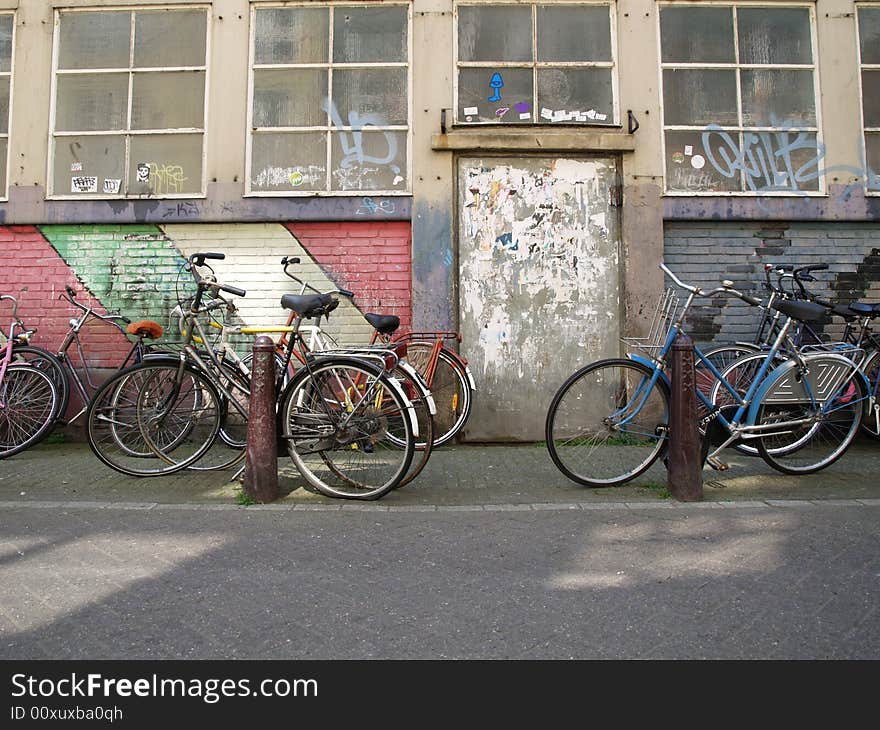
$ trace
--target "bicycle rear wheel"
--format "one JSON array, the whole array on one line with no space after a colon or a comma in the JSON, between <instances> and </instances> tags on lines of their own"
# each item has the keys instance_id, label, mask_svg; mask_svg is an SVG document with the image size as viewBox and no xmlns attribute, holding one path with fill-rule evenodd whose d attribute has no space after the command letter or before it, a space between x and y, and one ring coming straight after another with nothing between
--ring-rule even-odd
<instances>
[{"instance_id":1,"label":"bicycle rear wheel","mask_svg":"<svg viewBox=\"0 0 880 730\"><path fill-rule=\"evenodd\" d=\"M866 397L865 389L860 377L857 373L828 402L761 403L754 422L758 425L776 424L777 428L756 440L759 454L769 466L781 472L794 475L814 473L831 465L845 453L859 429Z\"/></svg>"},{"instance_id":2,"label":"bicycle rear wheel","mask_svg":"<svg viewBox=\"0 0 880 730\"><path fill-rule=\"evenodd\" d=\"M872 438L880 440L880 351L875 351L869 358L863 367L863 371L869 383L869 394L872 398L865 401L865 405L861 425L863 432Z\"/></svg>"},{"instance_id":3,"label":"bicycle rear wheel","mask_svg":"<svg viewBox=\"0 0 880 730\"><path fill-rule=\"evenodd\" d=\"M406 475L414 454L415 441L411 419L411 406L390 379L369 364L354 359L334 358L315 363L297 374L284 397L282 408L282 434L292 460L307 483L327 496L366 500L377 499L396 487Z\"/></svg>"},{"instance_id":4,"label":"bicycle rear wheel","mask_svg":"<svg viewBox=\"0 0 880 730\"><path fill-rule=\"evenodd\" d=\"M651 386L652 370L645 365L625 359L610 359L595 362L575 372L555 394L547 414L545 433L548 450L555 465L570 479L586 486L605 487L625 483L647 470L666 448L669 417L669 395L667 386L660 378Z\"/></svg>"},{"instance_id":5,"label":"bicycle rear wheel","mask_svg":"<svg viewBox=\"0 0 880 730\"><path fill-rule=\"evenodd\" d=\"M443 350L439 351L435 371L429 378L430 358L434 343L428 342L408 341L406 361L415 368L428 384L435 402L437 412L434 418L434 426L435 434L433 444L435 448L449 443L463 428L470 414L472 406L472 394L467 376L456 359Z\"/></svg>"},{"instance_id":6,"label":"bicycle rear wheel","mask_svg":"<svg viewBox=\"0 0 880 730\"><path fill-rule=\"evenodd\" d=\"M52 380L45 372L26 364L13 364L8 366L0 383L0 459L14 455L36 444L49 430L53 424L57 400L57 390Z\"/></svg>"},{"instance_id":7,"label":"bicycle rear wheel","mask_svg":"<svg viewBox=\"0 0 880 730\"><path fill-rule=\"evenodd\" d=\"M416 451L408 472L397 488L404 486L416 478L424 468L428 461L433 450L434 430L434 416L428 400L433 398L428 388L417 371L409 370L399 364L391 374L396 379L403 389L404 393L413 406L418 426L418 433L415 446ZM405 448L406 444L399 439L393 433L389 433L388 438L392 443L400 448Z\"/></svg>"}]
</instances>

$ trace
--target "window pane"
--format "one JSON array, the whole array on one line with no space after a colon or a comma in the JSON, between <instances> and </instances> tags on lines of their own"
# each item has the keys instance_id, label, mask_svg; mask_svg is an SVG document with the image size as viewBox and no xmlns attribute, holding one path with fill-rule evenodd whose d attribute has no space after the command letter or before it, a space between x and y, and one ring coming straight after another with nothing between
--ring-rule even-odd
<instances>
[{"instance_id":1,"label":"window pane","mask_svg":"<svg viewBox=\"0 0 880 730\"><path fill-rule=\"evenodd\" d=\"M866 133L865 137L867 158L867 164L868 170L873 171L873 174L869 174L868 185L868 189L875 192L880 192L880 172L875 172L880 170L880 133Z\"/></svg>"},{"instance_id":2,"label":"window pane","mask_svg":"<svg viewBox=\"0 0 880 730\"><path fill-rule=\"evenodd\" d=\"M127 121L128 73L64 75L57 78L56 131L96 131L125 129Z\"/></svg>"},{"instance_id":3,"label":"window pane","mask_svg":"<svg viewBox=\"0 0 880 730\"><path fill-rule=\"evenodd\" d=\"M9 77L0 77L0 133L4 134L8 134L9 104Z\"/></svg>"},{"instance_id":4,"label":"window pane","mask_svg":"<svg viewBox=\"0 0 880 730\"><path fill-rule=\"evenodd\" d=\"M151 72L134 74L132 92L132 129L203 128L205 72L198 72Z\"/></svg>"},{"instance_id":5,"label":"window pane","mask_svg":"<svg viewBox=\"0 0 880 730\"><path fill-rule=\"evenodd\" d=\"M739 132L711 132L693 131L667 131L665 136L666 146L666 188L671 191L690 192L728 192L741 190L740 175L736 161L739 157Z\"/></svg>"},{"instance_id":6,"label":"window pane","mask_svg":"<svg viewBox=\"0 0 880 730\"><path fill-rule=\"evenodd\" d=\"M206 46L206 31L207 17L205 11L140 11L135 13L134 67L149 67L205 66Z\"/></svg>"},{"instance_id":7,"label":"window pane","mask_svg":"<svg viewBox=\"0 0 880 730\"><path fill-rule=\"evenodd\" d=\"M12 41L13 31L13 14L4 14L0 16L0 71L7 72L11 70Z\"/></svg>"},{"instance_id":8,"label":"window pane","mask_svg":"<svg viewBox=\"0 0 880 730\"><path fill-rule=\"evenodd\" d=\"M252 137L251 188L255 191L293 191L298 192L326 190L326 133L318 132L306 132L308 133L256 134Z\"/></svg>"},{"instance_id":9,"label":"window pane","mask_svg":"<svg viewBox=\"0 0 880 730\"><path fill-rule=\"evenodd\" d=\"M494 121L500 119L502 123L525 123L539 121L538 114L533 108L533 71L529 69L506 68L498 74L503 85L492 85L495 72L488 68L461 68L459 72L459 106L457 110L457 119L461 121L480 122Z\"/></svg>"},{"instance_id":10,"label":"window pane","mask_svg":"<svg viewBox=\"0 0 880 730\"><path fill-rule=\"evenodd\" d=\"M160 195L201 192L202 184L202 134L192 134L190 135L153 135L133 136L130 143L131 147L129 167L129 192L133 194L143 194ZM148 182L138 182L147 178Z\"/></svg>"},{"instance_id":11,"label":"window pane","mask_svg":"<svg viewBox=\"0 0 880 730\"><path fill-rule=\"evenodd\" d=\"M105 185L110 191L124 192L125 138L121 136L97 136L63 137L55 138L53 174L54 195L84 194L89 190L104 194ZM105 194L117 194L112 192Z\"/></svg>"},{"instance_id":12,"label":"window pane","mask_svg":"<svg viewBox=\"0 0 880 730\"><path fill-rule=\"evenodd\" d=\"M667 69L663 71L663 92L665 123L669 125L704 125L713 123L723 126L738 125L737 104L736 73L732 70Z\"/></svg>"},{"instance_id":13,"label":"window pane","mask_svg":"<svg viewBox=\"0 0 880 730\"><path fill-rule=\"evenodd\" d=\"M327 114L321 107L327 93L327 71L322 69L272 70L265 69L254 71L253 119L252 123L254 127L272 127L315 126L327 124Z\"/></svg>"},{"instance_id":14,"label":"window pane","mask_svg":"<svg viewBox=\"0 0 880 730\"><path fill-rule=\"evenodd\" d=\"M740 64L812 64L812 55L809 11L805 8L753 8L739 7L737 11L739 31Z\"/></svg>"},{"instance_id":15,"label":"window pane","mask_svg":"<svg viewBox=\"0 0 880 730\"><path fill-rule=\"evenodd\" d=\"M336 6L334 12L333 61L339 63L388 62L405 62L407 58L407 10L406 6L361 8Z\"/></svg>"},{"instance_id":16,"label":"window pane","mask_svg":"<svg viewBox=\"0 0 880 730\"><path fill-rule=\"evenodd\" d=\"M129 59L131 24L131 13L126 11L116 12L72 12L62 14L60 24L59 58L58 69L107 68L129 68Z\"/></svg>"},{"instance_id":17,"label":"window pane","mask_svg":"<svg viewBox=\"0 0 880 730\"><path fill-rule=\"evenodd\" d=\"M735 61L732 9L728 7L701 8L693 7L660 7L662 62L698 62L731 63Z\"/></svg>"},{"instance_id":18,"label":"window pane","mask_svg":"<svg viewBox=\"0 0 880 730\"><path fill-rule=\"evenodd\" d=\"M812 71L790 70L742 70L742 88L743 122L745 126L771 126L780 127L815 126L816 122Z\"/></svg>"},{"instance_id":19,"label":"window pane","mask_svg":"<svg viewBox=\"0 0 880 730\"><path fill-rule=\"evenodd\" d=\"M7 147L8 140L4 138L5 139L0 139L0 196L5 197L7 196Z\"/></svg>"},{"instance_id":20,"label":"window pane","mask_svg":"<svg viewBox=\"0 0 880 730\"><path fill-rule=\"evenodd\" d=\"M512 62L533 60L531 9L527 7L509 6L497 7L458 6L458 53L460 61Z\"/></svg>"},{"instance_id":21,"label":"window pane","mask_svg":"<svg viewBox=\"0 0 880 730\"><path fill-rule=\"evenodd\" d=\"M272 8L257 10L255 17L255 64L324 63L328 62L329 12L328 8Z\"/></svg>"},{"instance_id":22,"label":"window pane","mask_svg":"<svg viewBox=\"0 0 880 730\"><path fill-rule=\"evenodd\" d=\"M537 10L537 27L538 61L612 61L609 7L605 6L575 6L539 6Z\"/></svg>"},{"instance_id":23,"label":"window pane","mask_svg":"<svg viewBox=\"0 0 880 730\"><path fill-rule=\"evenodd\" d=\"M332 134L332 172L331 183L334 190L405 190L407 186L405 177L407 168L406 153L406 132L392 132L365 132L360 135L345 132Z\"/></svg>"},{"instance_id":24,"label":"window pane","mask_svg":"<svg viewBox=\"0 0 880 730\"><path fill-rule=\"evenodd\" d=\"M402 125L407 123L407 75L405 67L404 68L380 69L335 70L333 76L333 100L337 113L333 123L339 126L357 126L366 122L375 126L390 125Z\"/></svg>"},{"instance_id":25,"label":"window pane","mask_svg":"<svg viewBox=\"0 0 880 730\"><path fill-rule=\"evenodd\" d=\"M595 124L614 124L613 109L612 75L610 69L568 69L538 69L538 107L540 116L537 121L544 123L555 121L564 122L583 122ZM550 111L552 115L551 119L546 119L546 111Z\"/></svg>"},{"instance_id":26,"label":"window pane","mask_svg":"<svg viewBox=\"0 0 880 730\"><path fill-rule=\"evenodd\" d=\"M862 73L862 94L864 109L864 123L866 127L880 127L880 71L876 70L864 70Z\"/></svg>"},{"instance_id":27,"label":"window pane","mask_svg":"<svg viewBox=\"0 0 880 730\"><path fill-rule=\"evenodd\" d=\"M880 7L863 7L858 9L858 17L861 53L861 62L865 64L880 64Z\"/></svg>"}]
</instances>

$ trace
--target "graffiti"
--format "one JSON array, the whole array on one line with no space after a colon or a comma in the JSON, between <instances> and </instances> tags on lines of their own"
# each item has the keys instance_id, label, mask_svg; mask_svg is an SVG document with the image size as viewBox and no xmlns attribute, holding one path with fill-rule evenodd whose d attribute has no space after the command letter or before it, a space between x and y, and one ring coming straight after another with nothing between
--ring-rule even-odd
<instances>
[{"instance_id":1,"label":"graffiti","mask_svg":"<svg viewBox=\"0 0 880 730\"><path fill-rule=\"evenodd\" d=\"M323 166L311 165L307 168L301 167L266 167L257 174L252 180L252 185L259 188L276 187L299 187L305 185L316 187L320 186L324 183L326 170Z\"/></svg>"},{"instance_id":2,"label":"graffiti","mask_svg":"<svg viewBox=\"0 0 880 730\"><path fill-rule=\"evenodd\" d=\"M381 166L389 166L394 175L399 175L400 171L399 166L392 164L397 157L397 140L393 134L386 131L382 132L387 146L387 153L383 156L374 156L366 153L363 143L363 130L368 127L380 127L385 125L385 121L380 115L372 113L362 114L353 110L349 114L348 125L344 124L342 117L335 105L330 99L325 99L321 107L330 115L333 125L339 130L338 137L343 153L343 157L339 164L339 168L345 170L368 163ZM351 131L346 131L347 126Z\"/></svg>"},{"instance_id":3,"label":"graffiti","mask_svg":"<svg viewBox=\"0 0 880 730\"><path fill-rule=\"evenodd\" d=\"M165 164L149 163L149 178L151 190L154 194L170 194L183 192L183 185L188 179L184 175L182 166L174 164ZM140 164L138 167L138 173L140 173Z\"/></svg>"},{"instance_id":4,"label":"graffiti","mask_svg":"<svg viewBox=\"0 0 880 730\"><path fill-rule=\"evenodd\" d=\"M395 211L395 206L393 200L382 200L377 203L371 197L364 197L360 206L355 213L358 215L366 215L382 213L392 215Z\"/></svg>"},{"instance_id":5,"label":"graffiti","mask_svg":"<svg viewBox=\"0 0 880 730\"><path fill-rule=\"evenodd\" d=\"M493 94L488 99L489 102L497 102L501 100L500 90L504 85L503 79L500 73L495 72L491 78L489 85L493 90Z\"/></svg>"},{"instance_id":6,"label":"graffiti","mask_svg":"<svg viewBox=\"0 0 880 730\"><path fill-rule=\"evenodd\" d=\"M179 203L175 206L170 206L166 208L162 215L163 219L171 218L190 217L198 217L200 214L200 210L197 204L188 201Z\"/></svg>"},{"instance_id":7,"label":"graffiti","mask_svg":"<svg viewBox=\"0 0 880 730\"><path fill-rule=\"evenodd\" d=\"M71 193L96 193L97 191L98 178L94 176L76 176L71 179Z\"/></svg>"},{"instance_id":8,"label":"graffiti","mask_svg":"<svg viewBox=\"0 0 880 730\"><path fill-rule=\"evenodd\" d=\"M495 113L497 117L502 118L509 111L509 107L500 107L502 108L497 109Z\"/></svg>"}]
</instances>

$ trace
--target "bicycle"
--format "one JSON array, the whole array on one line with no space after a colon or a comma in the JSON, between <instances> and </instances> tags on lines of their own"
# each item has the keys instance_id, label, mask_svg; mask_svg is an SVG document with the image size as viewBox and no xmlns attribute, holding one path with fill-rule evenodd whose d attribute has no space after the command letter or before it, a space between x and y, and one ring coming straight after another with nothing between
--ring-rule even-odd
<instances>
[{"instance_id":1,"label":"bicycle","mask_svg":"<svg viewBox=\"0 0 880 730\"><path fill-rule=\"evenodd\" d=\"M417 426L411 405L395 380L386 376L384 369L360 356L307 356L304 365L279 394L282 439L288 442L290 456L308 484L328 496L374 500L394 488L406 472L412 459ZM227 378L228 372L210 347L200 354L193 345L193 335L208 341L198 317L204 313L203 300L209 291L245 296L245 291L198 274L207 259L223 259L223 254L193 253L188 263L196 283L196 293L186 318L187 334L177 361L149 362L127 369L106 385L89 409L90 445L93 430L111 430L108 422L135 432L164 464L148 473L171 473L196 463L216 441L222 425L232 411L246 425L248 413L232 391L239 391L246 399L248 387ZM303 320L327 313L338 305L338 300L322 295L300 297L285 294L281 304L300 313L293 328L293 340L299 342L298 327ZM405 447L391 449L387 434L393 434ZM117 393L122 387L132 392L124 402L118 402ZM129 473L146 476L145 471L129 468ZM382 360L386 368L396 364ZM388 358L388 353L373 356Z\"/></svg>"},{"instance_id":2,"label":"bicycle","mask_svg":"<svg viewBox=\"0 0 880 730\"><path fill-rule=\"evenodd\" d=\"M19 337L13 345L13 357L17 361L30 363L43 371L52 378L58 391L58 401L53 420L54 424L67 425L73 423L86 412L90 398L97 390L99 386L95 381L80 338L81 331L91 320L111 324L124 334L136 337L116 370L121 370L131 364L139 363L147 356L149 349L145 344L144 339L159 339L163 333L162 325L150 320L141 320L134 322L119 313L98 314L92 306L87 306L77 301L77 292L68 285L58 299L64 299L83 313L69 321L69 328L57 350L53 352L30 344L29 337ZM68 418L64 419L69 403L72 382L82 403L81 409ZM79 374L68 352L75 344L83 374Z\"/></svg>"},{"instance_id":3,"label":"bicycle","mask_svg":"<svg viewBox=\"0 0 880 730\"><path fill-rule=\"evenodd\" d=\"M53 425L58 399L57 389L51 378L39 369L28 364L14 362L13 349L16 342L26 341L32 330L26 330L17 313L18 300L10 295L0 295L0 301L11 301L13 305L12 317L0 359L0 459L14 455L38 443ZM16 329L22 329L21 335L16 335Z\"/></svg>"},{"instance_id":4,"label":"bicycle","mask_svg":"<svg viewBox=\"0 0 880 730\"><path fill-rule=\"evenodd\" d=\"M598 361L576 371L557 391L548 410L545 429L548 450L555 465L570 479L587 486L600 487L622 484L640 475L665 453L668 443L670 382L667 373L667 355L695 298L728 294L756 307L760 300L735 290L729 280L708 292L680 281L663 263L660 267L689 297L680 312L671 289L664 295L647 339L624 339L625 344L637 346L645 355L629 353L628 357ZM796 321L815 321L825 314L820 304L785 299L774 304L786 319L744 397L730 384L698 348L694 348L697 360L720 381L735 405L734 413L712 404L696 386L694 392L707 411L701 426L720 430L724 436L705 460L716 469L728 468L717 456L726 447L740 440L754 442L762 458L771 467L787 474L807 474L826 468L844 454L858 430L867 393L866 380L854 362L839 352L800 353L792 346L789 359L777 365L775 355L789 339L789 332Z\"/></svg>"}]
</instances>

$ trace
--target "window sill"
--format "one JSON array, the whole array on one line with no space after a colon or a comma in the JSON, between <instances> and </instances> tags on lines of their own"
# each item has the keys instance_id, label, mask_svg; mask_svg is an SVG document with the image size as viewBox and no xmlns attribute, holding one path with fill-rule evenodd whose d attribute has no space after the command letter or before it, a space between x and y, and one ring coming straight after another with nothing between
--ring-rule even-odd
<instances>
[{"instance_id":1,"label":"window sill","mask_svg":"<svg viewBox=\"0 0 880 730\"><path fill-rule=\"evenodd\" d=\"M432 149L436 151L448 151L535 152L562 151L627 153L635 150L635 137L623 131L569 128L543 129L501 129L497 127L476 129L470 128L453 130L445 134L433 134L431 138Z\"/></svg>"}]
</instances>

